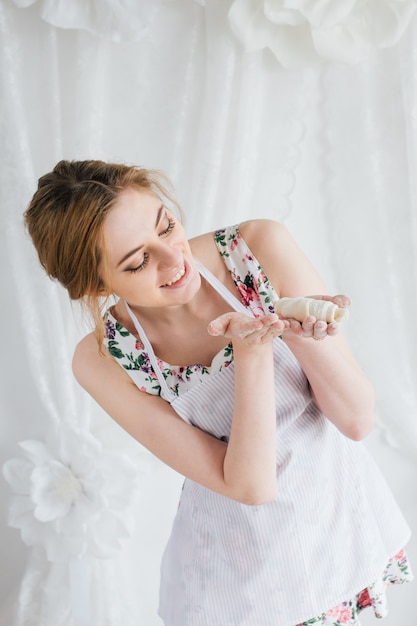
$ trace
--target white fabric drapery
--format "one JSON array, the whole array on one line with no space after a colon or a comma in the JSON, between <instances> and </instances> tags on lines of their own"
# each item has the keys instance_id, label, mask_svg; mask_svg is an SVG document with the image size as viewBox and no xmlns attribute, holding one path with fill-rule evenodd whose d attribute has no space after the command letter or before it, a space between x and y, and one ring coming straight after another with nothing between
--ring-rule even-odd
<instances>
[{"instance_id":1,"label":"white fabric drapery","mask_svg":"<svg viewBox=\"0 0 417 626\"><path fill-rule=\"evenodd\" d=\"M139 471L150 465L151 472L142 476L139 500L135 505L137 525L115 558L99 560L92 556L73 562L48 562L41 546L30 551L19 582L13 626L79 626L89 613L92 623L106 626L160 623L155 616L159 558L174 512L181 481L124 434L90 402L71 377L71 356L75 343L87 327L61 288L44 277L22 226L22 214L35 188L37 178L62 158L101 158L160 168L172 178L187 217L189 235L253 217L271 217L285 222L324 276L332 292L347 292L353 299L351 318L344 328L359 359L377 390L379 423L392 445L417 460L417 331L413 320L417 304L417 184L415 174L417 162L417 20L409 15L397 33L398 43L376 44L354 65L327 60L287 70L264 44L247 50L231 26L229 10L243 4L228 1L95 2L96 12L81 13L81 3L0 1L1 54L0 129L2 156L0 175L3 299L2 402L3 462L12 457L24 458L16 443L23 440L45 440L52 425L62 423L90 432L105 448L135 463ZM86 608L74 582L82 575L92 591ZM9 487L2 486L4 511L9 505ZM297 11L305 2L280 4ZM125 20L122 9L132 11L135 19ZM387 4L413 7L414 1ZM106 9L113 10L111 22Z\"/></svg>"}]
</instances>

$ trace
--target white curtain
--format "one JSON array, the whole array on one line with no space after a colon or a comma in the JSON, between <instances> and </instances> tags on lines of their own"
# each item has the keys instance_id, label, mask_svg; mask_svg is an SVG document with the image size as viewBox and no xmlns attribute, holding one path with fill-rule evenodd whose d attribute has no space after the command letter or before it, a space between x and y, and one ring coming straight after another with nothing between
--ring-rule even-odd
<instances>
[{"instance_id":1,"label":"white curtain","mask_svg":"<svg viewBox=\"0 0 417 626\"><path fill-rule=\"evenodd\" d=\"M12 600L3 626L159 625L156 614L159 561L176 506L182 480L129 438L89 400L71 377L71 356L76 342L89 327L61 288L43 275L22 224L22 214L36 187L36 180L60 159L100 158L162 169L172 178L185 213L187 230L191 235L256 216L283 220L326 279L331 292L347 292L353 299L352 314L344 329L359 360L376 386L379 424L390 443L415 463L417 459L417 330L414 319L417 308L417 21L414 1L340 2L335 13L334 3L243 0L88 1L0 1L0 146L0 254L2 285L1 463L7 462L0 503L5 516L9 510L31 548L21 549L18 532L4 526L4 558L18 561L11 578L4 572L0 581ZM99 498L93 505L88 529L77 519L59 536L65 515L54 510L61 522L35 520L26 487L31 476L39 517L49 469L54 466L67 499L75 496L77 485L67 470L73 453L86 479L91 477L91 455L96 455L94 480L105 491L110 483L105 467L113 469L114 491L106 493L111 519ZM82 442L78 451L74 447L74 435ZM83 528L82 540L74 531Z\"/></svg>"}]
</instances>

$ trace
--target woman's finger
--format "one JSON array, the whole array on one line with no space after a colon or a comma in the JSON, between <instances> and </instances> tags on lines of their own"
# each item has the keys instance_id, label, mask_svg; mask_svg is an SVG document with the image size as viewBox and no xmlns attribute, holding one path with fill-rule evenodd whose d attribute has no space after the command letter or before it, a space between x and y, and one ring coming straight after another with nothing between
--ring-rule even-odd
<instances>
[{"instance_id":1,"label":"woman's finger","mask_svg":"<svg viewBox=\"0 0 417 626\"><path fill-rule=\"evenodd\" d=\"M345 308L351 306L351 299L347 296L343 294L338 294L334 296L324 295L312 295L307 297L317 300L332 302L341 308Z\"/></svg>"},{"instance_id":2,"label":"woman's finger","mask_svg":"<svg viewBox=\"0 0 417 626\"><path fill-rule=\"evenodd\" d=\"M211 321L207 327L209 334L215 336L224 335L230 337L244 337L254 332L263 328L263 324L261 320L242 315L237 314L233 312L228 312Z\"/></svg>"},{"instance_id":3,"label":"woman's finger","mask_svg":"<svg viewBox=\"0 0 417 626\"><path fill-rule=\"evenodd\" d=\"M327 337L328 331L328 326L326 322L322 321L318 321L314 324L313 337L316 340L321 340Z\"/></svg>"}]
</instances>

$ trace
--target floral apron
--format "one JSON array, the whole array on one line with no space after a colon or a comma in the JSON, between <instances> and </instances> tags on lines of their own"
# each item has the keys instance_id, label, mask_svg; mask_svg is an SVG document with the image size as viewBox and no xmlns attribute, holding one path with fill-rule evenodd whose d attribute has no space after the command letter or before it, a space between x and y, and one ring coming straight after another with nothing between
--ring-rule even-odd
<instances>
[{"instance_id":1,"label":"floral apron","mask_svg":"<svg viewBox=\"0 0 417 626\"><path fill-rule=\"evenodd\" d=\"M277 416L277 475L278 495L273 502L260 506L245 505L210 490L188 479L184 483L180 504L162 562L159 613L166 626L293 626L300 623L315 624L325 612L357 594L380 577L388 561L397 554L409 539L410 531L385 481L363 444L344 437L320 411L312 400L308 382L299 364L284 342L278 338L274 342L275 383ZM127 309L147 352L161 387L161 395L185 421L227 442L230 432L234 389L234 363L209 377L178 397L168 387L150 343L142 327L127 305ZM234 310L250 313L205 267L195 260L200 273L223 297Z\"/></svg>"}]
</instances>

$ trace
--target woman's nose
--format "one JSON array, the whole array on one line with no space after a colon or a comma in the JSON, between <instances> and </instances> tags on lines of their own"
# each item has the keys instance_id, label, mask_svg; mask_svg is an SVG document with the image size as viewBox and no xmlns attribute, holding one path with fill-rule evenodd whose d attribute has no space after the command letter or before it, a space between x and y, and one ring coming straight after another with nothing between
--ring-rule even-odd
<instances>
[{"instance_id":1,"label":"woman's nose","mask_svg":"<svg viewBox=\"0 0 417 626\"><path fill-rule=\"evenodd\" d=\"M182 256L179 250L167 244L161 244L159 251L159 265L161 269L169 269L177 267L183 263Z\"/></svg>"}]
</instances>

